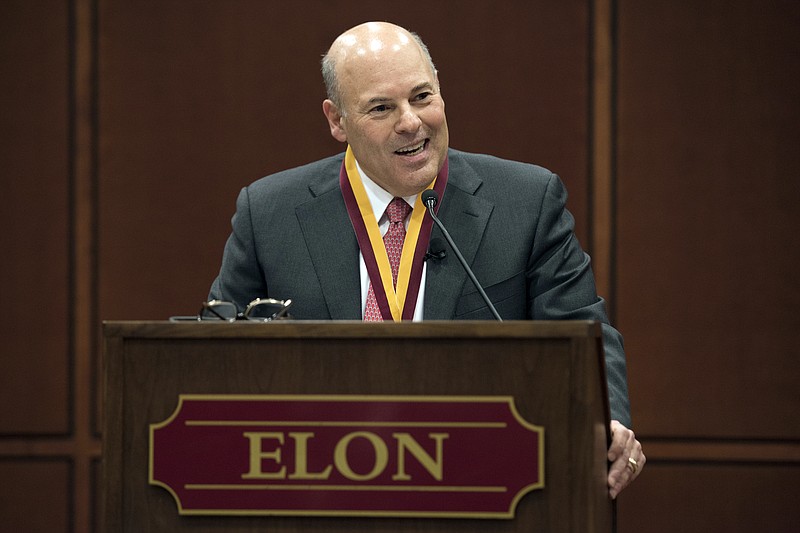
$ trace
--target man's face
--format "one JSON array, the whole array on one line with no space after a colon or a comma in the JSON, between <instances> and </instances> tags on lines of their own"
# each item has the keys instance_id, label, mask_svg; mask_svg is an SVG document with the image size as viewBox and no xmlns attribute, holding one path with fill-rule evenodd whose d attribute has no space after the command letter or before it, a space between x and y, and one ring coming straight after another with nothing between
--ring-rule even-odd
<instances>
[{"instance_id":1,"label":"man's face","mask_svg":"<svg viewBox=\"0 0 800 533\"><path fill-rule=\"evenodd\" d=\"M328 101L323 106L331 127L331 133L337 140L349 143L357 160L366 174L383 188L396 196L410 196L423 190L436 177L446 158L449 139L443 101L439 91L438 79L416 43L412 41L401 47L373 40L373 46L367 52L354 50L337 65L344 114Z\"/></svg>"}]
</instances>

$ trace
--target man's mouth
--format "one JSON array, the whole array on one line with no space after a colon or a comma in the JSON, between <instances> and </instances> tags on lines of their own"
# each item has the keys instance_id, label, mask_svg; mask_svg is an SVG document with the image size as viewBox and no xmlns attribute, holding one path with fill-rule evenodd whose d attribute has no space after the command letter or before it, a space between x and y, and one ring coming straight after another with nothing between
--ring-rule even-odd
<instances>
[{"instance_id":1,"label":"man's mouth","mask_svg":"<svg viewBox=\"0 0 800 533\"><path fill-rule=\"evenodd\" d=\"M395 151L396 154L403 156L411 156L416 155L422 152L429 141L426 139L415 145L400 149Z\"/></svg>"}]
</instances>

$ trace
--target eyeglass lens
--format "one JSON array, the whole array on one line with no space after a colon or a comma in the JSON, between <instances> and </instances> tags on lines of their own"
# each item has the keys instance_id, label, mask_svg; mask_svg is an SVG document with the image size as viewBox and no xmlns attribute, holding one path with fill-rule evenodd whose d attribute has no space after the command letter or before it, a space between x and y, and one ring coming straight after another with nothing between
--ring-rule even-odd
<instances>
[{"instance_id":1,"label":"eyeglass lens","mask_svg":"<svg viewBox=\"0 0 800 533\"><path fill-rule=\"evenodd\" d=\"M207 302L200 311L200 316L201 320L235 320L237 315L237 310L235 304L228 302Z\"/></svg>"},{"instance_id":2,"label":"eyeglass lens","mask_svg":"<svg viewBox=\"0 0 800 533\"><path fill-rule=\"evenodd\" d=\"M283 312L285 308L283 302L261 302L255 304L248 308L247 318L253 320L266 320L274 318Z\"/></svg>"}]
</instances>

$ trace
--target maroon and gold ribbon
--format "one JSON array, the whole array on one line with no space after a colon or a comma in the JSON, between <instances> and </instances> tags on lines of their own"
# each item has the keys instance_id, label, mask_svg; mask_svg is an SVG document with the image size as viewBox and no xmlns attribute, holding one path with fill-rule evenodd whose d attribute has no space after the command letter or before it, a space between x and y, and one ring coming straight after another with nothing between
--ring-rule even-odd
<instances>
[{"instance_id":1,"label":"maroon and gold ribbon","mask_svg":"<svg viewBox=\"0 0 800 533\"><path fill-rule=\"evenodd\" d=\"M393 282L391 268L377 221L359 173L351 148L348 146L340 173L340 184L347 210L359 244L375 294L378 306L385 321L412 320L419 292L424 264L424 257L427 252L433 220L427 213L427 209L418 193L410 219L402 252L396 287ZM433 188L442 199L447 182L448 164L446 160L438 175L428 188Z\"/></svg>"}]
</instances>

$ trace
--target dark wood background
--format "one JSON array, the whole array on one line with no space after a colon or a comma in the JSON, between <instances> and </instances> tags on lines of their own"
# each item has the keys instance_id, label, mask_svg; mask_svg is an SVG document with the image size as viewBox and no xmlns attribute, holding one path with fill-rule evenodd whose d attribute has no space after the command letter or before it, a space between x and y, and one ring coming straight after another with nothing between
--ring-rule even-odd
<instances>
[{"instance_id":1,"label":"dark wood background","mask_svg":"<svg viewBox=\"0 0 800 533\"><path fill-rule=\"evenodd\" d=\"M635 428L649 455L647 471L619 500L619 531L794 531L800 523L800 508L794 485L800 473L800 407L798 361L800 225L800 61L800 3L792 0L670 1L595 0L478 2L436 1L411 5L371 1L170 0L125 2L110 0L8 0L0 3L0 164L2 211L0 281L5 292L0 332L0 524L19 531L94 531L97 517L101 406L99 326L102 320L151 319L195 313L217 271L238 189L263 175L340 151L330 136L320 108L324 93L318 70L320 56L341 30L368 19L389 19L418 32L428 44L440 70L453 147L543 164L561 175L568 187L579 238L593 257L599 285L626 340Z\"/></svg>"}]
</instances>

